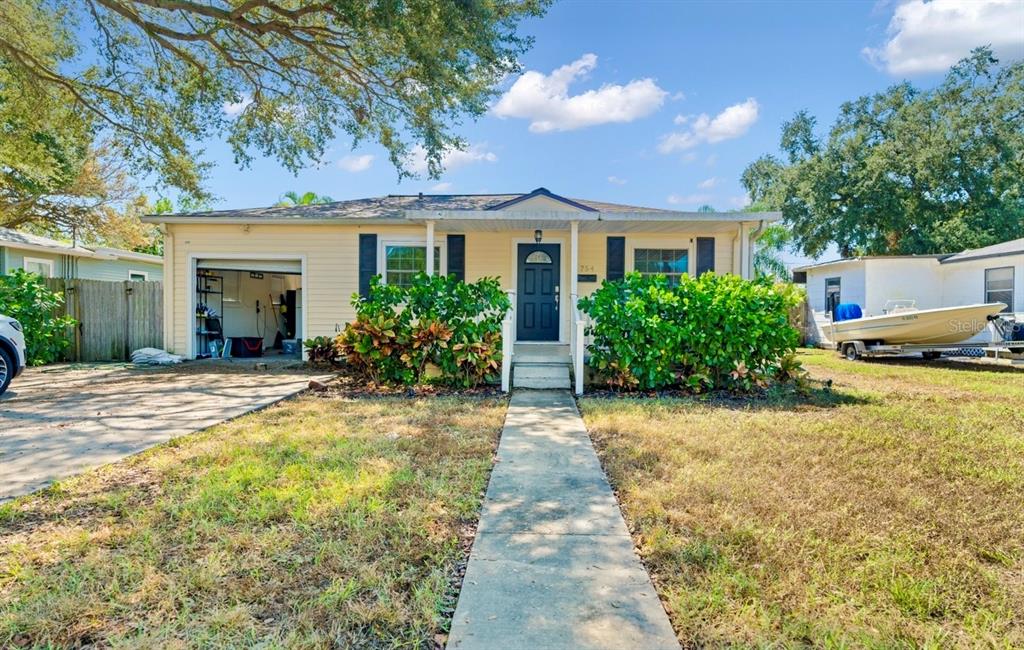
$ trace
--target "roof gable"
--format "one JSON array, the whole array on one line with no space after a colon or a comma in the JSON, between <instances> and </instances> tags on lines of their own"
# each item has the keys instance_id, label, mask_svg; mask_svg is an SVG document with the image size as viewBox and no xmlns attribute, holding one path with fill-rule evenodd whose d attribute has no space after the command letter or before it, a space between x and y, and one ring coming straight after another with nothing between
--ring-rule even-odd
<instances>
[{"instance_id":1,"label":"roof gable","mask_svg":"<svg viewBox=\"0 0 1024 650\"><path fill-rule=\"evenodd\" d=\"M558 210L596 212L596 209L573 200L553 193L545 188L541 187L530 192L487 208L492 211L514 209L526 209L543 206L549 209ZM539 204L537 206L528 204Z\"/></svg>"}]
</instances>

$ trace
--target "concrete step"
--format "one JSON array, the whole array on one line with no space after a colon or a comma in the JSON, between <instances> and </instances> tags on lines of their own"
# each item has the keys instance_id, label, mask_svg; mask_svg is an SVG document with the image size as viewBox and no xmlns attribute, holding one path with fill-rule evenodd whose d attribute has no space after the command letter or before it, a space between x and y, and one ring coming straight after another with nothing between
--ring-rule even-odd
<instances>
[{"instance_id":1,"label":"concrete step","mask_svg":"<svg viewBox=\"0 0 1024 650\"><path fill-rule=\"evenodd\" d=\"M514 358L516 362L533 363L542 363L546 362L557 363L570 363L571 361L569 346L565 344L524 344L520 343L515 345L514 352Z\"/></svg>"},{"instance_id":2,"label":"concrete step","mask_svg":"<svg viewBox=\"0 0 1024 650\"><path fill-rule=\"evenodd\" d=\"M566 389L570 388L569 368L567 364L546 362L524 362L520 360L514 363L512 385L516 388L551 389Z\"/></svg>"}]
</instances>

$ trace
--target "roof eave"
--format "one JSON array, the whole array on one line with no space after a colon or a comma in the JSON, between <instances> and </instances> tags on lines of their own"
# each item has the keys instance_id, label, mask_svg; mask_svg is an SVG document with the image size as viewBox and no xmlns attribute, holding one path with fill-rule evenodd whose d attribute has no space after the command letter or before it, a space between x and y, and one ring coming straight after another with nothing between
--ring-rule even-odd
<instances>
[{"instance_id":1,"label":"roof eave","mask_svg":"<svg viewBox=\"0 0 1024 650\"><path fill-rule=\"evenodd\" d=\"M254 217L219 217L179 215L174 216L164 215L148 215L141 218L144 223L161 224L225 224L248 225L264 224L273 225L332 225L343 224L372 225L401 224L406 220L400 217L374 218L345 217L323 218L276 218Z\"/></svg>"},{"instance_id":2,"label":"roof eave","mask_svg":"<svg viewBox=\"0 0 1024 650\"><path fill-rule=\"evenodd\" d=\"M1024 255L1024 249L1019 250L1008 251L963 257L951 256L940 260L941 264L964 262L989 259L1001 257L1007 257L1011 256Z\"/></svg>"},{"instance_id":3,"label":"roof eave","mask_svg":"<svg viewBox=\"0 0 1024 650\"><path fill-rule=\"evenodd\" d=\"M781 220L782 216L781 212L729 212L725 213L709 212L665 211L652 212L639 211L635 212L599 212L599 219L603 221L697 222L727 222L740 223L773 222Z\"/></svg>"},{"instance_id":4,"label":"roof eave","mask_svg":"<svg viewBox=\"0 0 1024 650\"><path fill-rule=\"evenodd\" d=\"M79 248L64 248L47 246L22 242L7 240L0 240L0 247L10 248L35 252L80 257L102 257L102 256L90 250Z\"/></svg>"}]
</instances>

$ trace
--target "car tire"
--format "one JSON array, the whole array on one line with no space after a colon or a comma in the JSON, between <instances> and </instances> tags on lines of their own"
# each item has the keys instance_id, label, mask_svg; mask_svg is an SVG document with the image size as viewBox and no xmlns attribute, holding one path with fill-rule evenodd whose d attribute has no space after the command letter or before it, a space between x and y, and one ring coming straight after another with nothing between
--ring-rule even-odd
<instances>
[{"instance_id":1,"label":"car tire","mask_svg":"<svg viewBox=\"0 0 1024 650\"><path fill-rule=\"evenodd\" d=\"M0 395L5 393L16 371L15 361L9 352L4 348L0 346Z\"/></svg>"}]
</instances>

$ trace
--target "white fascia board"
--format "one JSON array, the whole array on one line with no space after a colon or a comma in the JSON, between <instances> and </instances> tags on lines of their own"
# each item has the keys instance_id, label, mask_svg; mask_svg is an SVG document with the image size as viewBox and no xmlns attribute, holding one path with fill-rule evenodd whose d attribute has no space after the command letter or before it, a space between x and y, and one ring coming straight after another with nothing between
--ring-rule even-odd
<instances>
[{"instance_id":1,"label":"white fascia board","mask_svg":"<svg viewBox=\"0 0 1024 650\"><path fill-rule=\"evenodd\" d=\"M144 223L163 224L190 224L213 225L217 224L240 225L400 225L407 220L400 218L346 218L342 217L313 219L307 218L221 217L146 215L140 218Z\"/></svg>"},{"instance_id":2,"label":"white fascia board","mask_svg":"<svg viewBox=\"0 0 1024 650\"><path fill-rule=\"evenodd\" d=\"M555 221L559 222L582 221L597 221L599 213L595 212L581 211L483 210L407 210L405 214L408 221L445 221L449 220L466 221L501 221L508 222L531 221Z\"/></svg>"},{"instance_id":3,"label":"white fascia board","mask_svg":"<svg viewBox=\"0 0 1024 650\"><path fill-rule=\"evenodd\" d=\"M762 221L766 223L781 220L781 213L777 212L737 213L721 213L687 212L599 212L601 221L667 222L723 222L755 224Z\"/></svg>"},{"instance_id":4,"label":"white fascia board","mask_svg":"<svg viewBox=\"0 0 1024 650\"><path fill-rule=\"evenodd\" d=\"M59 255L64 255L80 257L99 258L105 258L105 256L83 248L73 248L69 247L65 248L54 247L4 240L0 240L0 247L21 250Z\"/></svg>"}]
</instances>

